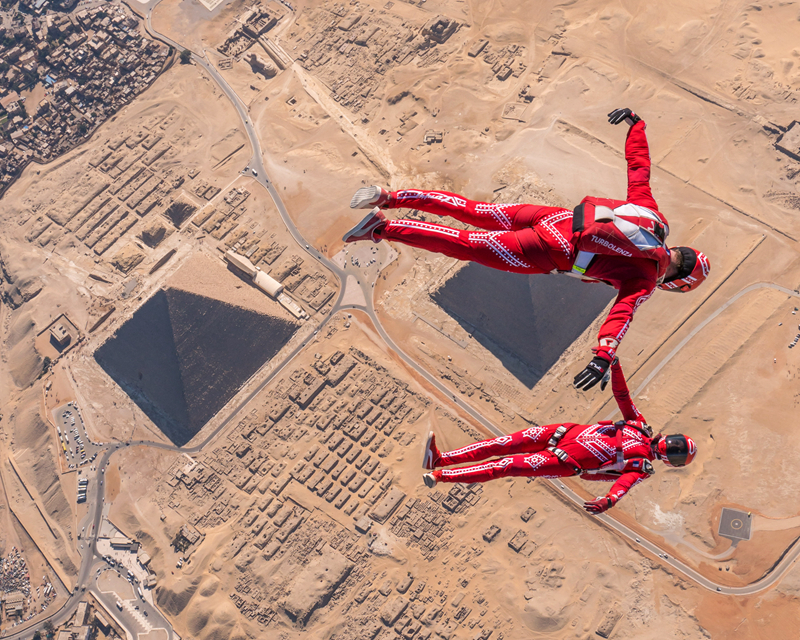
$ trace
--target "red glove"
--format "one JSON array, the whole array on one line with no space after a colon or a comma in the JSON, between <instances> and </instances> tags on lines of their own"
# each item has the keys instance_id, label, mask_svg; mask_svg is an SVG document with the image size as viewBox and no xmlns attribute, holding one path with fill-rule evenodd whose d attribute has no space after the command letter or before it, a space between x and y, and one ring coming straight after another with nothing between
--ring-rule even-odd
<instances>
[{"instance_id":1,"label":"red glove","mask_svg":"<svg viewBox=\"0 0 800 640\"><path fill-rule=\"evenodd\" d=\"M606 496L607 497L599 497L594 500L585 502L583 506L588 513L592 515L597 515L604 512L613 507L616 502L614 498Z\"/></svg>"}]
</instances>

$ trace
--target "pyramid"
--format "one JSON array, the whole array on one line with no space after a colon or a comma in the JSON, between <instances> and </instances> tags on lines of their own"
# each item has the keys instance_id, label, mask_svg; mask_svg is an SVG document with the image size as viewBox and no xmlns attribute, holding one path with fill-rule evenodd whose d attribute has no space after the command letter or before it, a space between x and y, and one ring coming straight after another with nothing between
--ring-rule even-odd
<instances>
[{"instance_id":1,"label":"pyramid","mask_svg":"<svg viewBox=\"0 0 800 640\"><path fill-rule=\"evenodd\" d=\"M556 363L562 354L598 316L617 293L611 287L582 283L577 279L564 276L528 275L504 272L470 262L440 287L432 296L437 303L490 351L494 353L517 378L530 389ZM525 363L527 371L521 369L516 362Z\"/></svg>"},{"instance_id":2,"label":"pyramid","mask_svg":"<svg viewBox=\"0 0 800 640\"><path fill-rule=\"evenodd\" d=\"M299 326L277 311L274 315L246 308L180 289L168 287L160 290L141 307L95 353L95 360L176 446L183 446L225 405L247 379L281 350Z\"/></svg>"}]
</instances>

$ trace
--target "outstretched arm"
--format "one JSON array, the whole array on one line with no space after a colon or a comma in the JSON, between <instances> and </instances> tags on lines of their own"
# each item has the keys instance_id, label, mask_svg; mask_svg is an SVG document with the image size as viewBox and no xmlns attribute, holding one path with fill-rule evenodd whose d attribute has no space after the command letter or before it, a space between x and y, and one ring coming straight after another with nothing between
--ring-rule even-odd
<instances>
[{"instance_id":1,"label":"outstretched arm","mask_svg":"<svg viewBox=\"0 0 800 640\"><path fill-rule=\"evenodd\" d=\"M644 418L635 405L632 400L629 391L619 360L615 358L611 366L611 374L612 390L614 397L625 420L639 420L645 422Z\"/></svg>"},{"instance_id":2,"label":"outstretched arm","mask_svg":"<svg viewBox=\"0 0 800 640\"><path fill-rule=\"evenodd\" d=\"M650 170L651 164L648 144L645 132L645 121L639 120L629 130L626 141L625 152L628 168L628 184L627 201L658 211L658 206L653 197L650 186Z\"/></svg>"},{"instance_id":3,"label":"outstretched arm","mask_svg":"<svg viewBox=\"0 0 800 640\"><path fill-rule=\"evenodd\" d=\"M599 332L598 341L597 355L606 359L609 363L613 360L616 350L629 328L635 312L642 303L649 299L655 288L655 282L647 278L637 278L624 281L620 287L617 298Z\"/></svg>"},{"instance_id":4,"label":"outstretched arm","mask_svg":"<svg viewBox=\"0 0 800 640\"><path fill-rule=\"evenodd\" d=\"M628 108L613 110L609 115L609 122L613 124L624 122L630 125L625 144L625 155L628 167L628 182L627 201L657 211L659 207L653 197L650 186L650 170L651 164L648 144L645 132L645 122Z\"/></svg>"},{"instance_id":5,"label":"outstretched arm","mask_svg":"<svg viewBox=\"0 0 800 640\"><path fill-rule=\"evenodd\" d=\"M654 261L646 261L651 264L653 273L647 277L645 273L621 281L618 296L598 334L598 346L593 349L595 356L585 369L575 376L574 383L575 388L583 390L589 390L602 380L614 358L617 348L627 332L636 309L651 296L656 286Z\"/></svg>"},{"instance_id":6,"label":"outstretched arm","mask_svg":"<svg viewBox=\"0 0 800 640\"><path fill-rule=\"evenodd\" d=\"M581 476L581 479L605 481L615 479L616 481L609 492L606 496L599 497L592 501L588 501L584 503L584 509L591 514L595 515L606 511L618 503L621 498L633 487L648 477L648 473L641 471L632 471L624 474L618 477L609 475L600 474Z\"/></svg>"}]
</instances>

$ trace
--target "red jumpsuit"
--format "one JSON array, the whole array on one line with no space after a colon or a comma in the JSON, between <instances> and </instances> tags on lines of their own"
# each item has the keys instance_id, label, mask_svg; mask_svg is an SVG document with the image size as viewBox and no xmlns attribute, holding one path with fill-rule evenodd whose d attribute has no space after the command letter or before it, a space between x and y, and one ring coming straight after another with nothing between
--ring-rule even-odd
<instances>
[{"instance_id":1,"label":"red jumpsuit","mask_svg":"<svg viewBox=\"0 0 800 640\"><path fill-rule=\"evenodd\" d=\"M432 214L451 217L485 231L460 230L416 220L393 220L375 234L379 237L506 271L528 274L544 274L556 271L570 271L577 255L571 242L573 211L562 208L522 204L483 203L468 200L459 195L446 192L414 190L392 192L386 207L418 209ZM598 350L610 361L628 329L636 309L652 295L659 276L657 262L641 258L626 258L597 254L586 273L586 277L605 282L619 291L617 298L598 335ZM625 150L628 169L628 189L626 201L657 211L657 205L650 190L650 159L643 120L630 127L626 141Z\"/></svg>"},{"instance_id":2,"label":"red jumpsuit","mask_svg":"<svg viewBox=\"0 0 800 640\"><path fill-rule=\"evenodd\" d=\"M607 496L615 504L634 486L651 475L652 469L649 463L658 457L651 447L652 439L635 427L635 423L644 423L644 418L632 402L620 365L616 362L612 367L612 389L626 424L622 430L621 443L625 466L612 472L609 468L617 462L617 426L609 421L588 425L564 423L568 430L555 447L569 455L569 460L563 461L547 447L549 439L560 425L534 426L519 432L471 444L453 451L441 452L435 466L440 467L486 460L498 456L502 457L485 463L450 469L438 469L432 472L438 482L461 483L482 482L498 478L517 476L531 476L553 478L578 475L585 480L615 482Z\"/></svg>"}]
</instances>

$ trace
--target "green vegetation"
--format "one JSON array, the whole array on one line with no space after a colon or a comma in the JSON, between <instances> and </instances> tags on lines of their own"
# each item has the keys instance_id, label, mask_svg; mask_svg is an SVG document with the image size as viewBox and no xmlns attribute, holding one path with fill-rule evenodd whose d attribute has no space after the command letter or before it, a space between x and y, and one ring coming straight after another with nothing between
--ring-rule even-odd
<instances>
[{"instance_id":1,"label":"green vegetation","mask_svg":"<svg viewBox=\"0 0 800 640\"><path fill-rule=\"evenodd\" d=\"M180 54L180 58L181 64L188 64L191 60L191 53L188 49L184 49Z\"/></svg>"}]
</instances>

